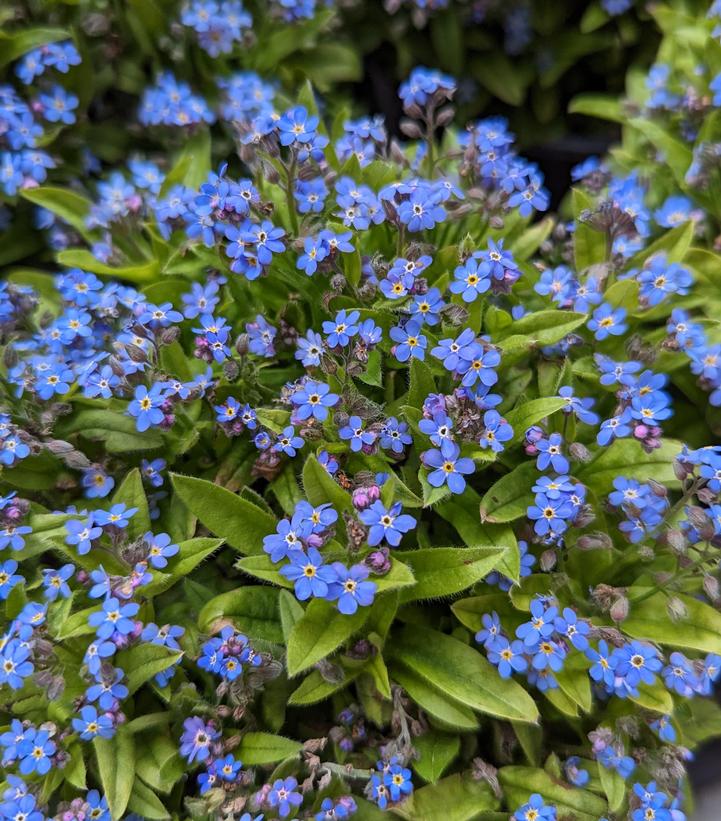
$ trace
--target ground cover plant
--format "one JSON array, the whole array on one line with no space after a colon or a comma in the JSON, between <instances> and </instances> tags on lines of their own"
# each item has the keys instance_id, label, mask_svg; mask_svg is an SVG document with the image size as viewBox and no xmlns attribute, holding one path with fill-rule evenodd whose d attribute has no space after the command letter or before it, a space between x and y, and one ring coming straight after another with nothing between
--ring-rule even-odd
<instances>
[{"instance_id":1,"label":"ground cover plant","mask_svg":"<svg viewBox=\"0 0 721 821\"><path fill-rule=\"evenodd\" d=\"M382 118L354 111L333 84L361 63L333 8L285 0L265 9L228 2L195 2L149 24L137 11L92 5L13 17L1 37L0 181L3 197L0 400L0 751L3 819L376 819L684 821L692 807L685 769L699 744L721 733L721 711L711 696L721 672L718 572L721 541L721 394L717 163L721 9L671 3L653 11L665 37L649 75L630 72L628 102L580 96L572 110L624 122L621 148L580 165L559 216L551 215L541 170L522 156L503 117L456 123L455 100L462 77L416 66L399 86L403 140L389 138ZM341 66L337 80L324 76L324 64Z\"/></svg>"}]
</instances>

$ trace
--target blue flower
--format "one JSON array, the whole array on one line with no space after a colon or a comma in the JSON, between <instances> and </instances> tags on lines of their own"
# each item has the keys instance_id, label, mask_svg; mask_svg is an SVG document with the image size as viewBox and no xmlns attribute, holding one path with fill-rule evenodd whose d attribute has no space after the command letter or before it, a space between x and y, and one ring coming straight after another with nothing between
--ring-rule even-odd
<instances>
[{"instance_id":1,"label":"blue flower","mask_svg":"<svg viewBox=\"0 0 721 821\"><path fill-rule=\"evenodd\" d=\"M183 726L183 731L180 741L180 754L187 759L188 763L193 763L194 761L203 762L210 756L211 746L220 736L220 732L212 722L206 722L196 716L185 719Z\"/></svg>"},{"instance_id":2,"label":"blue flower","mask_svg":"<svg viewBox=\"0 0 721 821\"><path fill-rule=\"evenodd\" d=\"M287 110L280 118L277 123L281 146L289 146L295 143L304 144L310 142L315 135L319 120L317 116L310 116L305 106L298 105Z\"/></svg>"},{"instance_id":3,"label":"blue flower","mask_svg":"<svg viewBox=\"0 0 721 821\"><path fill-rule=\"evenodd\" d=\"M104 668L99 682L90 686L87 690L85 695L87 700L91 702L97 702L100 709L104 711L111 711L115 703L127 697L128 693L128 689L125 685L121 683L124 674L122 670L117 668L112 668L112 672L106 675Z\"/></svg>"},{"instance_id":4,"label":"blue flower","mask_svg":"<svg viewBox=\"0 0 721 821\"><path fill-rule=\"evenodd\" d=\"M264 551L269 554L272 562L276 563L287 557L292 550L302 549L304 540L310 536L312 529L310 522L295 514L291 520L283 519L277 525L276 533L264 537L263 544Z\"/></svg>"},{"instance_id":5,"label":"blue flower","mask_svg":"<svg viewBox=\"0 0 721 821\"><path fill-rule=\"evenodd\" d=\"M281 434L279 434L276 443L272 446L272 450L276 452L281 452L291 457L295 457L299 449L303 447L304 441L301 437L296 435L295 428L291 425L284 428Z\"/></svg>"},{"instance_id":6,"label":"blue flower","mask_svg":"<svg viewBox=\"0 0 721 821\"><path fill-rule=\"evenodd\" d=\"M663 668L662 673L666 687L670 690L677 693L682 696L688 698L692 697L698 683L696 674L690 662L682 653L675 651L669 656L669 664Z\"/></svg>"},{"instance_id":7,"label":"blue flower","mask_svg":"<svg viewBox=\"0 0 721 821\"><path fill-rule=\"evenodd\" d=\"M344 310L340 310L333 321L323 321L323 331L327 336L327 343L330 348L343 347L349 344L351 337L355 336L358 332L358 321L360 315L358 311L352 311L348 313Z\"/></svg>"},{"instance_id":8,"label":"blue flower","mask_svg":"<svg viewBox=\"0 0 721 821\"><path fill-rule=\"evenodd\" d=\"M655 674L661 670L662 662L658 655L658 651L654 647L637 641L633 641L614 651L616 658L615 672L617 676L625 680L629 687L636 690L640 683L653 684L655 680Z\"/></svg>"},{"instance_id":9,"label":"blue flower","mask_svg":"<svg viewBox=\"0 0 721 821\"><path fill-rule=\"evenodd\" d=\"M52 765L51 757L55 754L56 744L51 740L48 730L37 730L33 728L26 731L23 741L18 745L17 752L20 760L19 770L22 775L28 775L36 771L39 775L45 775L50 769Z\"/></svg>"},{"instance_id":10,"label":"blue flower","mask_svg":"<svg viewBox=\"0 0 721 821\"><path fill-rule=\"evenodd\" d=\"M127 527L131 518L137 513L138 508L128 508L125 503L117 503L112 506L109 511L101 510L94 511L92 515L93 523L102 527L111 525L120 529L123 529Z\"/></svg>"},{"instance_id":11,"label":"blue flower","mask_svg":"<svg viewBox=\"0 0 721 821\"><path fill-rule=\"evenodd\" d=\"M614 439L627 437L631 435L632 431L631 423L632 417L631 408L625 408L620 414L602 422L600 431L597 435L597 441L599 445L605 446L611 443Z\"/></svg>"},{"instance_id":12,"label":"blue flower","mask_svg":"<svg viewBox=\"0 0 721 821\"><path fill-rule=\"evenodd\" d=\"M103 659L112 657L118 649L112 641L97 640L89 644L87 648L82 662L87 665L89 673L96 677L100 672Z\"/></svg>"},{"instance_id":13,"label":"blue flower","mask_svg":"<svg viewBox=\"0 0 721 821\"><path fill-rule=\"evenodd\" d=\"M111 476L107 475L103 469L98 467L94 467L84 470L82 478L82 484L86 491L87 498L104 498L111 492L115 484L114 480Z\"/></svg>"},{"instance_id":14,"label":"blue flower","mask_svg":"<svg viewBox=\"0 0 721 821\"><path fill-rule=\"evenodd\" d=\"M394 802L398 802L413 791L413 785L410 770L401 766L394 757L383 770L383 781L388 790L389 798Z\"/></svg>"},{"instance_id":15,"label":"blue flower","mask_svg":"<svg viewBox=\"0 0 721 821\"><path fill-rule=\"evenodd\" d=\"M349 570L340 562L333 562L332 567L336 575L336 580L331 583L328 594L329 600L337 600L338 610L345 615L351 615L356 612L359 606L364 607L372 604L377 588L376 582L366 580L369 574L368 568L360 564L353 565Z\"/></svg>"},{"instance_id":16,"label":"blue flower","mask_svg":"<svg viewBox=\"0 0 721 821\"><path fill-rule=\"evenodd\" d=\"M382 502L377 500L368 508L360 512L359 517L363 523L370 528L367 541L369 546L378 546L384 539L390 546L395 547L399 545L403 535L416 527L416 521L412 516L401 513L402 507L400 502L393 504L390 509L386 509Z\"/></svg>"},{"instance_id":17,"label":"blue flower","mask_svg":"<svg viewBox=\"0 0 721 821\"><path fill-rule=\"evenodd\" d=\"M444 368L451 372L457 371L462 360L470 361L473 354L473 345L475 338L475 334L472 329L467 328L454 340L449 338L440 340L438 345L431 350L431 354L438 359L442 360Z\"/></svg>"},{"instance_id":18,"label":"blue flower","mask_svg":"<svg viewBox=\"0 0 721 821\"><path fill-rule=\"evenodd\" d=\"M94 821L111 821L111 816L108 805L107 798L96 790L90 790L87 794L85 799L89 809L87 816L88 819Z\"/></svg>"},{"instance_id":19,"label":"blue flower","mask_svg":"<svg viewBox=\"0 0 721 821\"><path fill-rule=\"evenodd\" d=\"M135 622L133 618L139 610L139 604L131 602L121 605L117 598L112 597L103 602L102 610L89 614L88 624L96 628L96 634L99 639L109 639L116 634L123 635L129 635L135 628Z\"/></svg>"},{"instance_id":20,"label":"blue flower","mask_svg":"<svg viewBox=\"0 0 721 821\"><path fill-rule=\"evenodd\" d=\"M72 725L76 732L78 732L82 740L91 740L96 737L106 738L111 738L115 732L111 718L106 715L99 715L95 707L88 705L80 709L80 718L72 718Z\"/></svg>"},{"instance_id":21,"label":"blue flower","mask_svg":"<svg viewBox=\"0 0 721 821\"><path fill-rule=\"evenodd\" d=\"M576 511L571 501L564 498L553 499L542 493L538 493L535 497L535 503L528 508L527 514L530 519L535 521L534 530L540 536L550 535L555 536L562 534L567 528L567 522L576 516Z\"/></svg>"},{"instance_id":22,"label":"blue flower","mask_svg":"<svg viewBox=\"0 0 721 821\"><path fill-rule=\"evenodd\" d=\"M484 449L489 448L494 452L501 452L505 449L503 443L512 439L514 434L513 429L509 423L495 410L487 410L483 416L484 428L479 441L480 447Z\"/></svg>"},{"instance_id":23,"label":"blue flower","mask_svg":"<svg viewBox=\"0 0 721 821\"><path fill-rule=\"evenodd\" d=\"M297 790L298 782L294 777L288 777L284 779L277 779L273 784L267 799L269 806L277 810L280 817L285 818L292 812L294 807L298 807L302 804L303 800L302 794Z\"/></svg>"},{"instance_id":24,"label":"blue flower","mask_svg":"<svg viewBox=\"0 0 721 821\"><path fill-rule=\"evenodd\" d=\"M547 470L550 466L556 473L563 474L568 472L570 464L562 452L563 439L560 433L553 433L547 439L542 438L535 443L536 447L539 452L537 459L537 466L540 471Z\"/></svg>"},{"instance_id":25,"label":"blue flower","mask_svg":"<svg viewBox=\"0 0 721 821\"><path fill-rule=\"evenodd\" d=\"M336 394L330 392L330 387L325 383L308 380L292 394L291 401L296 407L295 413L300 421L312 417L320 421L326 420L328 413L328 409L336 405L340 397Z\"/></svg>"},{"instance_id":26,"label":"blue flower","mask_svg":"<svg viewBox=\"0 0 721 821\"><path fill-rule=\"evenodd\" d=\"M528 663L524 654L526 651L522 642L518 640L511 642L504 636L500 636L487 647L489 661L497 667L500 676L505 679L511 677L514 672L524 672L528 667Z\"/></svg>"},{"instance_id":27,"label":"blue flower","mask_svg":"<svg viewBox=\"0 0 721 821\"><path fill-rule=\"evenodd\" d=\"M495 645L500 637L502 637L502 626L498 614L494 611L490 614L487 613L482 615L482 629L475 634L475 641L483 644L487 649Z\"/></svg>"},{"instance_id":28,"label":"blue flower","mask_svg":"<svg viewBox=\"0 0 721 821\"><path fill-rule=\"evenodd\" d=\"M555 807L545 804L544 800L540 794L534 793L530 797L528 802L515 811L513 818L517 821L556 821L557 816Z\"/></svg>"},{"instance_id":29,"label":"blue flower","mask_svg":"<svg viewBox=\"0 0 721 821\"><path fill-rule=\"evenodd\" d=\"M563 667L563 663L567 654L566 647L559 642L551 640L541 640L538 644L533 647L534 654L532 660L532 665L535 670L545 670L549 668L555 672L560 671Z\"/></svg>"},{"instance_id":30,"label":"blue flower","mask_svg":"<svg viewBox=\"0 0 721 821\"><path fill-rule=\"evenodd\" d=\"M67 582L72 576L76 567L72 564L66 564L58 569L43 569L43 575L44 597L50 601L55 601L58 597L65 598L70 597L71 592Z\"/></svg>"},{"instance_id":31,"label":"blue flower","mask_svg":"<svg viewBox=\"0 0 721 821\"><path fill-rule=\"evenodd\" d=\"M15 573L18 567L17 561L12 560L8 560L0 564L0 601L6 600L12 590L16 585L25 581L24 577Z\"/></svg>"},{"instance_id":32,"label":"blue flower","mask_svg":"<svg viewBox=\"0 0 721 821\"><path fill-rule=\"evenodd\" d=\"M443 412L436 412L432 418L424 418L419 421L419 430L430 437L432 443L440 447L446 441L451 441L453 423L450 417Z\"/></svg>"},{"instance_id":33,"label":"blue flower","mask_svg":"<svg viewBox=\"0 0 721 821\"><path fill-rule=\"evenodd\" d=\"M83 521L73 520L66 522L65 527L68 534L65 539L66 544L76 546L79 555L86 555L91 549L93 541L101 537L103 532L101 527L95 526L92 515Z\"/></svg>"},{"instance_id":34,"label":"blue flower","mask_svg":"<svg viewBox=\"0 0 721 821\"><path fill-rule=\"evenodd\" d=\"M578 756L571 756L566 761L564 765L564 770L567 780L576 787L583 787L590 781L590 772L580 767L581 761Z\"/></svg>"},{"instance_id":35,"label":"blue flower","mask_svg":"<svg viewBox=\"0 0 721 821\"><path fill-rule=\"evenodd\" d=\"M421 324L436 325L440 320L440 313L445 305L441 293L438 288L431 288L427 293L415 297L407 310L412 314L415 320Z\"/></svg>"},{"instance_id":36,"label":"blue flower","mask_svg":"<svg viewBox=\"0 0 721 821\"><path fill-rule=\"evenodd\" d=\"M404 327L398 326L391 328L390 333L390 338L397 343L392 350L393 354L399 362L407 362L410 358L415 358L423 361L425 357L425 352L427 345L427 338L420 333L421 328L421 324L415 320L411 320Z\"/></svg>"},{"instance_id":37,"label":"blue flower","mask_svg":"<svg viewBox=\"0 0 721 821\"><path fill-rule=\"evenodd\" d=\"M358 452L365 448L371 448L377 437L377 433L372 430L366 430L363 426L363 420L359 417L354 415L349 418L347 424L338 430L338 435L342 440L349 441L350 447L353 452Z\"/></svg>"},{"instance_id":38,"label":"blue flower","mask_svg":"<svg viewBox=\"0 0 721 821\"><path fill-rule=\"evenodd\" d=\"M577 650L584 651L589 647L588 636L590 628L587 622L578 620L578 616L573 609L566 607L563 611L563 615L556 618L554 625L556 631L560 636L565 636Z\"/></svg>"},{"instance_id":39,"label":"blue flower","mask_svg":"<svg viewBox=\"0 0 721 821\"><path fill-rule=\"evenodd\" d=\"M400 422L394 417L389 417L384 423L380 433L380 443L382 448L389 449L395 454L402 454L406 445L412 445L413 440L411 435L408 431L408 424L405 422Z\"/></svg>"},{"instance_id":40,"label":"blue flower","mask_svg":"<svg viewBox=\"0 0 721 821\"><path fill-rule=\"evenodd\" d=\"M166 533L162 533L155 535L149 531L144 534L143 539L147 548L147 559L152 567L159 569L165 568L168 563L167 559L177 554L180 549L178 545L172 542L170 535Z\"/></svg>"},{"instance_id":41,"label":"blue flower","mask_svg":"<svg viewBox=\"0 0 721 821\"><path fill-rule=\"evenodd\" d=\"M336 581L336 574L334 567L324 565L322 555L314 548L308 548L307 554L300 550L289 551L288 557L290 564L283 566L280 571L281 575L294 582L295 594L299 600L304 601L313 596L319 598L327 598L329 591L329 586Z\"/></svg>"},{"instance_id":42,"label":"blue flower","mask_svg":"<svg viewBox=\"0 0 721 821\"><path fill-rule=\"evenodd\" d=\"M135 390L133 399L128 406L128 414L136 418L136 427L139 432L143 432L152 426L158 426L164 419L164 413L161 407L165 400L163 386L157 382L149 389L143 385L138 385Z\"/></svg>"},{"instance_id":43,"label":"blue flower","mask_svg":"<svg viewBox=\"0 0 721 821\"><path fill-rule=\"evenodd\" d=\"M422 462L427 468L432 469L426 478L432 487L439 487L446 484L451 492L455 494L461 494L465 490L466 482L463 476L474 472L475 468L472 458L460 457L460 447L450 440L445 440L442 444L440 449L433 449L422 453Z\"/></svg>"},{"instance_id":44,"label":"blue flower","mask_svg":"<svg viewBox=\"0 0 721 821\"><path fill-rule=\"evenodd\" d=\"M556 607L546 605L542 599L536 598L531 601L530 610L532 618L529 622L525 622L516 629L516 636L523 641L526 647L535 647L538 643L551 637L555 631L554 622L558 612Z\"/></svg>"},{"instance_id":45,"label":"blue flower","mask_svg":"<svg viewBox=\"0 0 721 821\"><path fill-rule=\"evenodd\" d=\"M587 326L594 334L595 338L599 341L605 340L609 335L618 336L624 334L628 327L624 321L626 317L626 310L623 308L613 309L608 303L603 303L600 307L594 310L592 318L588 321Z\"/></svg>"},{"instance_id":46,"label":"blue flower","mask_svg":"<svg viewBox=\"0 0 721 821\"><path fill-rule=\"evenodd\" d=\"M463 387L473 387L477 382L485 389L497 383L498 375L494 369L500 364L501 355L495 348L485 347L477 342L464 348L457 370L463 375L462 382Z\"/></svg>"},{"instance_id":47,"label":"blue flower","mask_svg":"<svg viewBox=\"0 0 721 821\"><path fill-rule=\"evenodd\" d=\"M297 349L295 353L295 358L299 360L306 367L320 366L321 358L325 348L325 345L321 336L316 332L312 330L308 330L305 337L299 337L297 344Z\"/></svg>"},{"instance_id":48,"label":"blue flower","mask_svg":"<svg viewBox=\"0 0 721 821\"><path fill-rule=\"evenodd\" d=\"M475 301L478 296L488 291L491 286L491 265L486 262L480 262L471 256L464 264L456 268L454 274L455 281L450 286L450 292L457 294L461 294L463 301L467 303Z\"/></svg>"}]
</instances>

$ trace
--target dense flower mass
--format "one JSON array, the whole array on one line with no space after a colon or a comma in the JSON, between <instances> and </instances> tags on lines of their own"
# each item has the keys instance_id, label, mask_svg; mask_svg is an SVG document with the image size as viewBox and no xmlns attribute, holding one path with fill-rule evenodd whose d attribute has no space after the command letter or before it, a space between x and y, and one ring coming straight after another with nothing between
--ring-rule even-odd
<instances>
[{"instance_id":1,"label":"dense flower mass","mask_svg":"<svg viewBox=\"0 0 721 821\"><path fill-rule=\"evenodd\" d=\"M332 85L358 58L338 24L348 9L313 0L188 0L170 14L68 8L31 27L19 9L1 35L0 136L0 260L8 265L0 285L0 760L3 771L0 818L20 820L238 818L242 821L375 819L387 812L407 819L502 817L522 821L685 821L685 771L696 746L717 733L721 712L711 697L721 676L721 415L719 204L721 69L719 2L697 19L672 5L653 11L670 40L626 103L581 95L573 110L625 122L624 149L573 168L573 188L554 216L541 167L523 157L507 119L494 115L462 123L455 109L469 103L467 78L443 68L418 66L398 85L399 139L381 116L343 108ZM451 3L416 0L386 5L447 38ZM506 53L521 54L533 37L525 4L506 12ZM632 1L603 0L582 18L583 36L631 11ZM484 3L461 12L482 26ZM508 97L505 55L494 64Z\"/></svg>"}]
</instances>

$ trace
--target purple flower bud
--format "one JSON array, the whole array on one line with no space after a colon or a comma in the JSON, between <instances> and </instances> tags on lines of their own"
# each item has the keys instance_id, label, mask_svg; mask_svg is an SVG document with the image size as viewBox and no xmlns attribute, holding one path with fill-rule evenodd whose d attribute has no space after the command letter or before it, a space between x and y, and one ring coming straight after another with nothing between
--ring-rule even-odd
<instances>
[{"instance_id":1,"label":"purple flower bud","mask_svg":"<svg viewBox=\"0 0 721 821\"><path fill-rule=\"evenodd\" d=\"M390 571L391 567L391 560L389 554L389 550L386 546L372 552L365 558L364 563L375 575L384 575Z\"/></svg>"}]
</instances>

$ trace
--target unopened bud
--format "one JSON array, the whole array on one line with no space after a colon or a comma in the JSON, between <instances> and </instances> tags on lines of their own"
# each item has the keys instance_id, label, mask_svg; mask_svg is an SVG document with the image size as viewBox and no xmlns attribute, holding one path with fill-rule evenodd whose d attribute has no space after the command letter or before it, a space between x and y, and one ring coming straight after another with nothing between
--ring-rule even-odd
<instances>
[{"instance_id":1,"label":"unopened bud","mask_svg":"<svg viewBox=\"0 0 721 821\"><path fill-rule=\"evenodd\" d=\"M490 227L497 230L502 230L505 224L503 218L497 215L493 215L495 216L490 217L489 222Z\"/></svg>"},{"instance_id":2,"label":"unopened bud","mask_svg":"<svg viewBox=\"0 0 721 821\"><path fill-rule=\"evenodd\" d=\"M605 532L594 532L589 534L585 534L578 538L576 545L580 550L611 549L613 545L611 538Z\"/></svg>"},{"instance_id":3,"label":"unopened bud","mask_svg":"<svg viewBox=\"0 0 721 821\"><path fill-rule=\"evenodd\" d=\"M436 127L444 127L453 121L455 114L455 109L451 106L446 106L438 111L435 121Z\"/></svg>"},{"instance_id":4,"label":"unopened bud","mask_svg":"<svg viewBox=\"0 0 721 821\"><path fill-rule=\"evenodd\" d=\"M239 335L236 341L235 346L237 352L243 357L248 351L248 335L244 333Z\"/></svg>"},{"instance_id":5,"label":"unopened bud","mask_svg":"<svg viewBox=\"0 0 721 821\"><path fill-rule=\"evenodd\" d=\"M687 541L682 531L676 528L668 530L665 536L667 543L677 555L682 555L686 553L687 547Z\"/></svg>"},{"instance_id":6,"label":"unopened bud","mask_svg":"<svg viewBox=\"0 0 721 821\"><path fill-rule=\"evenodd\" d=\"M717 603L720 597L719 586L719 581L713 576L709 575L705 575L703 581L703 589L707 596L713 603Z\"/></svg>"},{"instance_id":7,"label":"unopened bud","mask_svg":"<svg viewBox=\"0 0 721 821\"><path fill-rule=\"evenodd\" d=\"M224 362L222 368L224 377L229 381L234 381L237 377L239 373L240 369L239 365L234 359L229 359Z\"/></svg>"},{"instance_id":8,"label":"unopened bud","mask_svg":"<svg viewBox=\"0 0 721 821\"><path fill-rule=\"evenodd\" d=\"M163 329L159 337L159 344L165 346L170 345L178 339L180 335L180 328L177 326L173 326Z\"/></svg>"},{"instance_id":9,"label":"unopened bud","mask_svg":"<svg viewBox=\"0 0 721 821\"><path fill-rule=\"evenodd\" d=\"M685 618L688 612L687 607L681 599L673 595L667 602L667 612L672 621L678 621Z\"/></svg>"},{"instance_id":10,"label":"unopened bud","mask_svg":"<svg viewBox=\"0 0 721 821\"><path fill-rule=\"evenodd\" d=\"M556 566L557 560L557 553L555 549L549 548L542 553L540 559L540 567L543 572L550 572Z\"/></svg>"},{"instance_id":11,"label":"unopened bud","mask_svg":"<svg viewBox=\"0 0 721 821\"><path fill-rule=\"evenodd\" d=\"M585 463L589 462L592 458L592 454L586 446L579 442L574 442L569 445L569 454L574 460Z\"/></svg>"},{"instance_id":12,"label":"unopened bud","mask_svg":"<svg viewBox=\"0 0 721 821\"><path fill-rule=\"evenodd\" d=\"M623 622L628 617L629 611L629 600L624 596L619 596L611 606L609 613L612 620L617 623Z\"/></svg>"},{"instance_id":13,"label":"unopened bud","mask_svg":"<svg viewBox=\"0 0 721 821\"><path fill-rule=\"evenodd\" d=\"M400 124L400 128L403 134L410 139L421 139L423 136L423 132L419 124L413 120L409 119L403 119Z\"/></svg>"}]
</instances>

